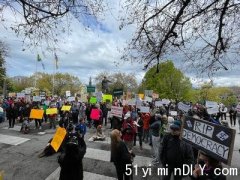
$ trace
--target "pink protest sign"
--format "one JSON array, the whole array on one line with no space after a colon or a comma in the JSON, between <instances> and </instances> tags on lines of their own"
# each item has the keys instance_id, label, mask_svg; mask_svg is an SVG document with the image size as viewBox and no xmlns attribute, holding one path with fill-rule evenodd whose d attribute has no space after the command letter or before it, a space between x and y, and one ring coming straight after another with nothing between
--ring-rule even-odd
<instances>
[{"instance_id":1,"label":"pink protest sign","mask_svg":"<svg viewBox=\"0 0 240 180\"><path fill-rule=\"evenodd\" d=\"M93 120L99 120L100 116L100 110L98 109L92 109L91 111L90 118Z\"/></svg>"}]
</instances>

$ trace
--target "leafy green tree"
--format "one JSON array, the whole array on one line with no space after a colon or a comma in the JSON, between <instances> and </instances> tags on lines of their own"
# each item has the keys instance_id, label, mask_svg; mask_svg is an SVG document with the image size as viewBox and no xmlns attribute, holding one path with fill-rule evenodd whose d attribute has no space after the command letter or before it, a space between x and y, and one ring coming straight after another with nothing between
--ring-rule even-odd
<instances>
[{"instance_id":1,"label":"leafy green tree","mask_svg":"<svg viewBox=\"0 0 240 180\"><path fill-rule=\"evenodd\" d=\"M160 98L167 98L172 99L176 101L179 101L189 99L189 93L191 89L192 86L190 81L189 78L185 77L184 75L179 69L175 68L173 62L168 60L168 61L159 64L159 72L157 72L158 70L157 66L152 67L152 68L147 71L144 77L143 86L147 89L151 89L160 94Z\"/></svg>"},{"instance_id":2,"label":"leafy green tree","mask_svg":"<svg viewBox=\"0 0 240 180\"><path fill-rule=\"evenodd\" d=\"M101 81L102 82L104 76L106 76L109 81L110 81L109 86L109 92L112 93L114 89L123 89L124 92L130 91L132 92L136 92L138 87L137 81L135 75L131 73L131 74L122 73L120 72L111 74L107 72L100 72L95 78L97 90L101 91L102 87Z\"/></svg>"}]
</instances>

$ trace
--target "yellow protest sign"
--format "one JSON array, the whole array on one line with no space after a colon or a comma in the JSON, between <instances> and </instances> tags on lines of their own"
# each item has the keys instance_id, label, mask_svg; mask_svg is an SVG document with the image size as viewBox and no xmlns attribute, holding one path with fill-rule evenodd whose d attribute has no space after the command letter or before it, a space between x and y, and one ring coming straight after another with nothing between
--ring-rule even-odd
<instances>
[{"instance_id":1,"label":"yellow protest sign","mask_svg":"<svg viewBox=\"0 0 240 180\"><path fill-rule=\"evenodd\" d=\"M46 113L47 115L56 114L58 113L57 108L48 108L46 111Z\"/></svg>"},{"instance_id":2,"label":"yellow protest sign","mask_svg":"<svg viewBox=\"0 0 240 180\"><path fill-rule=\"evenodd\" d=\"M144 94L138 94L138 95L140 99L144 99Z\"/></svg>"},{"instance_id":3,"label":"yellow protest sign","mask_svg":"<svg viewBox=\"0 0 240 180\"><path fill-rule=\"evenodd\" d=\"M103 98L103 102L106 102L108 99L111 103L112 101L112 95L106 94L104 94L102 98Z\"/></svg>"},{"instance_id":4,"label":"yellow protest sign","mask_svg":"<svg viewBox=\"0 0 240 180\"><path fill-rule=\"evenodd\" d=\"M70 111L71 107L72 106L64 106L66 105L62 106L61 110L64 111Z\"/></svg>"},{"instance_id":5,"label":"yellow protest sign","mask_svg":"<svg viewBox=\"0 0 240 180\"><path fill-rule=\"evenodd\" d=\"M43 118L44 110L40 109L31 109L30 116L29 118L32 119L42 119Z\"/></svg>"},{"instance_id":6,"label":"yellow protest sign","mask_svg":"<svg viewBox=\"0 0 240 180\"><path fill-rule=\"evenodd\" d=\"M50 144L51 144L51 145L55 151L56 152L57 152L63 141L67 133L65 128L58 127L58 128L55 134L54 135L52 140Z\"/></svg>"}]
</instances>

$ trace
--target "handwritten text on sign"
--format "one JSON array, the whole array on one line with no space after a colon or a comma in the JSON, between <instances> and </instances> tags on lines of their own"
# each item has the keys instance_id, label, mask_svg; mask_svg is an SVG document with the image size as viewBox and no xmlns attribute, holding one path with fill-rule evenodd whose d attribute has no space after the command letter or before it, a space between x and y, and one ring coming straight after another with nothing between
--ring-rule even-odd
<instances>
[{"instance_id":1,"label":"handwritten text on sign","mask_svg":"<svg viewBox=\"0 0 240 180\"><path fill-rule=\"evenodd\" d=\"M185 117L183 128L182 136L183 140L189 143L194 147L199 150L201 150L205 152L217 160L218 160L229 165L231 164L231 160L233 151L233 147L235 138L235 130L230 128L215 124L209 122L201 119L197 119L190 117Z\"/></svg>"}]
</instances>

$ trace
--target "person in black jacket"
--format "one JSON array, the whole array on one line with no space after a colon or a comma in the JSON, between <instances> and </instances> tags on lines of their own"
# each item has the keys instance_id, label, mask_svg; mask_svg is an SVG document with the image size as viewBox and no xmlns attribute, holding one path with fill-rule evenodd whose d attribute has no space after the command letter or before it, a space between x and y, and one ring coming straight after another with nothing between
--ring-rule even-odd
<instances>
[{"instance_id":1,"label":"person in black jacket","mask_svg":"<svg viewBox=\"0 0 240 180\"><path fill-rule=\"evenodd\" d=\"M182 140L180 138L181 121L179 120L174 120L173 124L170 127L170 134L167 134L163 136L162 142L160 148L160 160L163 166L163 167L168 169L168 174L167 174L163 176L163 180L170 180L171 178L172 173L174 177L174 180L180 180L183 178L182 174L178 172L174 174L174 170L177 168L183 169L183 164L189 165L189 166L193 164L193 154L192 147L186 143Z\"/></svg>"},{"instance_id":2,"label":"person in black jacket","mask_svg":"<svg viewBox=\"0 0 240 180\"><path fill-rule=\"evenodd\" d=\"M131 151L128 151L128 149L124 142L121 139L121 131L114 129L111 133L111 154L110 161L113 162L116 168L118 180L130 180L132 179L132 175L130 174L128 175L126 174L130 172L128 170L127 172L127 167L130 168L131 168L132 162L134 155Z\"/></svg>"},{"instance_id":3,"label":"person in black jacket","mask_svg":"<svg viewBox=\"0 0 240 180\"><path fill-rule=\"evenodd\" d=\"M61 168L59 180L83 180L83 167L82 160L86 152L86 145L84 139L79 137L76 135L73 134L68 136L64 151L59 157L58 159L58 163L59 163Z\"/></svg>"}]
</instances>

